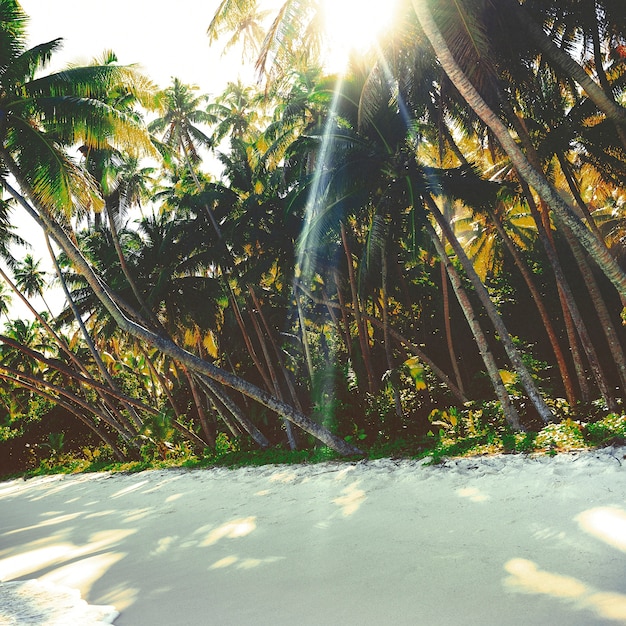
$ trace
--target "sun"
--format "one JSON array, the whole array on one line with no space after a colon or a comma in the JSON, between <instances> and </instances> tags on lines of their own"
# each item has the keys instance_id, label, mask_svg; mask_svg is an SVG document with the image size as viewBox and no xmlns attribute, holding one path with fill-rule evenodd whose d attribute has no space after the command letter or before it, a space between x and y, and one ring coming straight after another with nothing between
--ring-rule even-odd
<instances>
[{"instance_id":1,"label":"sun","mask_svg":"<svg viewBox=\"0 0 626 626\"><path fill-rule=\"evenodd\" d=\"M398 0L321 0L325 23L326 49L325 67L330 71L340 72L344 69L351 54L363 54L370 50L379 38L392 28Z\"/></svg>"}]
</instances>

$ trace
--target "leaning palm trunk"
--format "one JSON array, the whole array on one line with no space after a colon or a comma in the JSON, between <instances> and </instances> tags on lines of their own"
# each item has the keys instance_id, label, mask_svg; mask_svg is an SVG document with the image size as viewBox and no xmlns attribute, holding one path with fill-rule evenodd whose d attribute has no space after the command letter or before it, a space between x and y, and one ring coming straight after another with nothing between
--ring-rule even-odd
<instances>
[{"instance_id":1,"label":"leaning palm trunk","mask_svg":"<svg viewBox=\"0 0 626 626\"><path fill-rule=\"evenodd\" d=\"M45 238L48 251L56 271L57 277L61 283L64 294L82 334L83 338L91 353L98 369L103 377L112 389L118 392L120 391L102 360L100 354L86 328L79 312L70 293L59 266L48 236L46 234ZM138 433L141 429L143 424L141 418L132 406L127 403L122 404L130 416L132 421L132 426Z\"/></svg>"},{"instance_id":2,"label":"leaning palm trunk","mask_svg":"<svg viewBox=\"0 0 626 626\"><path fill-rule=\"evenodd\" d=\"M164 354L184 364L192 370L209 378L217 383L225 385L239 391L295 424L341 455L361 454L360 450L302 414L254 385L188 352L166 337L161 336L128 318L117 305L108 289L97 275L57 221L40 204L8 152L0 147L0 155L21 188L33 202L33 206L5 180L4 185L9 192L43 228L45 233L52 237L72 262L77 272L83 276L96 296L112 317L122 331L156 348Z\"/></svg>"},{"instance_id":3,"label":"leaning palm trunk","mask_svg":"<svg viewBox=\"0 0 626 626\"><path fill-rule=\"evenodd\" d=\"M125 430L122 425L104 411L102 411L85 400L64 387L54 384L38 376L13 369L0 363L0 378L6 379L22 386L27 386L36 393L40 393L42 388L53 392L58 396L62 397L97 417L117 431L128 444L134 439L133 433Z\"/></svg>"},{"instance_id":4,"label":"leaning palm trunk","mask_svg":"<svg viewBox=\"0 0 626 626\"><path fill-rule=\"evenodd\" d=\"M254 440L261 448L265 448L269 447L269 441L243 413L240 409L229 397L223 390L219 389L217 385L211 380L206 377L199 378L208 391L216 405L225 408L241 426Z\"/></svg>"},{"instance_id":5,"label":"leaning palm trunk","mask_svg":"<svg viewBox=\"0 0 626 626\"><path fill-rule=\"evenodd\" d=\"M565 228L564 233L569 242L582 275L586 287L600 322L600 326L609 346L609 350L618 371L623 397L626 392L626 359L614 325L603 296L591 269L577 240ZM619 410L609 390L609 399L613 404L608 408L612 411ZM604 383L608 388L608 384L605 379Z\"/></svg>"},{"instance_id":6,"label":"leaning palm trunk","mask_svg":"<svg viewBox=\"0 0 626 626\"><path fill-rule=\"evenodd\" d=\"M546 423L553 419L553 415L539 391L530 373L523 362L520 353L515 347L511 337L503 321L483 284L457 238L430 195L425 195L424 198L427 206L453 248L455 253L474 288L497 333L511 363L530 400L542 420Z\"/></svg>"},{"instance_id":7,"label":"leaning palm trunk","mask_svg":"<svg viewBox=\"0 0 626 626\"><path fill-rule=\"evenodd\" d=\"M584 201L581 195L579 186L574 177L571 164L562 153L558 153L557 156L562 172L567 182L569 188L575 200L578 207L582 212L590 229L594 232L599 239L605 243L600 230L597 225L587 205Z\"/></svg>"},{"instance_id":8,"label":"leaning palm trunk","mask_svg":"<svg viewBox=\"0 0 626 626\"><path fill-rule=\"evenodd\" d=\"M204 437L204 441L211 447L215 447L215 437L211 431L197 385L192 373L190 373L187 367L183 364L182 369L188 382L191 391L200 425L201 431Z\"/></svg>"},{"instance_id":9,"label":"leaning palm trunk","mask_svg":"<svg viewBox=\"0 0 626 626\"><path fill-rule=\"evenodd\" d=\"M135 297L140 308L148 318L155 328L160 328L160 323L156 318L151 310L148 306L138 288L135 281L130 272L120 241L114 214L111 206L105 200L105 203L111 236L118 258L122 271Z\"/></svg>"},{"instance_id":10,"label":"leaning palm trunk","mask_svg":"<svg viewBox=\"0 0 626 626\"><path fill-rule=\"evenodd\" d=\"M261 343L266 360L278 398L282 400L282 394L281 390L262 331L256 319L255 314L259 316L271 344L279 366L290 393L292 402L297 409L301 411L301 407L290 376L285 366L284 361L265 317L263 313L261 305L252 286L249 286L249 292L253 302L255 311L251 316L254 323L257 334ZM291 425L288 421L283 420L289 445L291 450L297 449L297 444L292 430Z\"/></svg>"},{"instance_id":11,"label":"leaning palm trunk","mask_svg":"<svg viewBox=\"0 0 626 626\"><path fill-rule=\"evenodd\" d=\"M594 260L617 289L623 302L626 302L626 274L601 242L585 225L558 193L541 172L537 171L530 163L500 119L487 104L458 65L448 47L431 14L427 3L422 0L412 0L413 8L425 34L431 43L441 65L454 86L472 109L491 131L511 160L514 166L527 183L535 189L539 195L550 207L564 224L568 226Z\"/></svg>"},{"instance_id":12,"label":"leaning palm trunk","mask_svg":"<svg viewBox=\"0 0 626 626\"><path fill-rule=\"evenodd\" d=\"M481 327L459 275L447 255L444 245L430 222L425 220L426 229L442 262L445 266L458 301L462 309L479 350L497 398L500 402L505 419L511 428L518 431L523 430L522 424L518 413L504 384L493 355L490 349L485 335Z\"/></svg>"},{"instance_id":13,"label":"leaning palm trunk","mask_svg":"<svg viewBox=\"0 0 626 626\"><path fill-rule=\"evenodd\" d=\"M538 235L546 253L556 281L573 357L584 401L588 395L586 378L580 356L577 352L576 333L578 336L601 394L610 408L616 409L615 399L610 391L603 372L594 346L581 313L565 275L557 253L551 231L549 227L547 214L540 215L528 186L522 179L521 184L537 227ZM575 239L572 235L571 240Z\"/></svg>"},{"instance_id":14,"label":"leaning palm trunk","mask_svg":"<svg viewBox=\"0 0 626 626\"><path fill-rule=\"evenodd\" d=\"M128 432L135 432L132 426L125 417L121 415L114 403L110 400L111 397L123 400L127 403L133 403L132 399L111 388L107 388L98 384L95 380L91 379L91 375L85 366L71 350L63 338L57 334L47 321L37 311L26 297L21 292L5 272L0 267L0 276L10 287L35 318L63 352L84 376L84 382L92 387L98 395L103 406L116 416L116 423L124 424L124 428L129 428ZM5 343L9 342L8 337L1 340ZM71 372L70 376L75 375Z\"/></svg>"},{"instance_id":15,"label":"leaning palm trunk","mask_svg":"<svg viewBox=\"0 0 626 626\"><path fill-rule=\"evenodd\" d=\"M549 339L558 366L566 397L570 406L574 406L576 401L573 384L568 370L566 361L555 330L542 298L529 270L516 247L497 216L493 211L489 211L490 218L507 249L513 258L514 262L525 282L532 297Z\"/></svg>"},{"instance_id":16,"label":"leaning palm trunk","mask_svg":"<svg viewBox=\"0 0 626 626\"><path fill-rule=\"evenodd\" d=\"M109 388L105 385L92 379L87 372L82 374L77 372L67 365L56 359L49 358L37 351L30 348L8 336L0 335L0 343L8 345L19 351L29 358L45 365L51 370L56 372L65 377L71 379L89 389L98 393L100 397L112 398L132 404L145 411L154 415L159 414L157 410L137 400Z\"/></svg>"},{"instance_id":17,"label":"leaning palm trunk","mask_svg":"<svg viewBox=\"0 0 626 626\"><path fill-rule=\"evenodd\" d=\"M0 374L0 378L30 390L36 393L40 396L53 402L73 415L93 432L106 445L112 450L114 455L118 461L123 462L127 461L129 457L122 452L113 438L105 430L102 425L96 425L92 420L88 418L73 404L57 396L51 394L42 390L36 386L6 375Z\"/></svg>"}]
</instances>

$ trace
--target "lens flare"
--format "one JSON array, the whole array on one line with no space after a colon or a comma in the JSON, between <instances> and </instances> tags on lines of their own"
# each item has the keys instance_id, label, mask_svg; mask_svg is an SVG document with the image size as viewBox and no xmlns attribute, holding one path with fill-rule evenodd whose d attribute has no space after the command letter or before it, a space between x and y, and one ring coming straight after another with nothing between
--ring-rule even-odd
<instances>
[{"instance_id":1,"label":"lens flare","mask_svg":"<svg viewBox=\"0 0 626 626\"><path fill-rule=\"evenodd\" d=\"M327 45L326 61L325 65L329 71L338 72L343 70L351 54L364 54L376 43L377 39L392 27L398 0L389 0L385 3L378 0L323 0L322 5L324 14Z\"/></svg>"}]
</instances>

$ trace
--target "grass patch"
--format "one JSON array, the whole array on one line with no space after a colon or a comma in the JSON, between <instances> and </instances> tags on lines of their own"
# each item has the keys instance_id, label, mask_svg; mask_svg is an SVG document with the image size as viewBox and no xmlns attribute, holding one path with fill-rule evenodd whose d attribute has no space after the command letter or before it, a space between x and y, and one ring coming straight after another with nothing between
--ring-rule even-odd
<instances>
[{"instance_id":1,"label":"grass patch","mask_svg":"<svg viewBox=\"0 0 626 626\"><path fill-rule=\"evenodd\" d=\"M441 462L446 458L453 457L515 453L554 454L571 450L590 449L610 445L626 445L626 415L611 414L593 423L586 423L568 418L558 423L549 424L538 432L514 432L500 425L478 425L474 417L470 428L460 429L458 423L421 438L405 438L378 441L364 450L364 457L344 458L324 446L309 449L293 451L279 447L263 450L243 448L241 443L223 438L214 450L207 449L203 455L195 455L189 451L173 454L171 458L159 459L145 457L140 460L123 463L113 461L105 448L93 450L85 449L79 457L66 454L52 454L50 458L41 461L39 466L23 474L8 476L4 478L31 477L52 474L70 474L105 471L110 472L133 473L148 470L174 468L200 469L216 467L235 468L272 465L312 464L327 461L352 461L363 458L371 460L383 458L414 459L430 457L433 464Z\"/></svg>"}]
</instances>

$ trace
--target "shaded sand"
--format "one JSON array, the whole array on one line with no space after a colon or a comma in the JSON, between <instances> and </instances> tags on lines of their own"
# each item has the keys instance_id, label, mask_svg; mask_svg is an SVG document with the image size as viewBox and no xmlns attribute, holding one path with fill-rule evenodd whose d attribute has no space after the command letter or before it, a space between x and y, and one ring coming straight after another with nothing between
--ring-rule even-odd
<instances>
[{"instance_id":1,"label":"shaded sand","mask_svg":"<svg viewBox=\"0 0 626 626\"><path fill-rule=\"evenodd\" d=\"M504 456L451 460L432 468L416 461L379 461L262 468L152 471L129 475L96 474L46 477L0 483L0 582L35 581L25 585L0 584L0 624L45 624L59 626L92 626L112 621L117 626L372 624L477 625L542 624L559 625L626 624L626 448L545 457ZM48 614L28 618L28 612L42 598ZM78 607L94 614L76 619L70 612ZM73 593L57 593L49 585L59 585Z\"/></svg>"}]
</instances>

